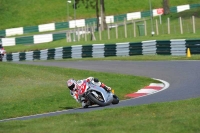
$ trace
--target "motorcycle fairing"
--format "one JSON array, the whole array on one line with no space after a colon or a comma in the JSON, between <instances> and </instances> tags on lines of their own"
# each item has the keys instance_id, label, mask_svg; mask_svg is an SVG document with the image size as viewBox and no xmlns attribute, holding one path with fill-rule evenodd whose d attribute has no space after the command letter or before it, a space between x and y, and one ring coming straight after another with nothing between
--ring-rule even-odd
<instances>
[{"instance_id":1,"label":"motorcycle fairing","mask_svg":"<svg viewBox=\"0 0 200 133\"><path fill-rule=\"evenodd\" d=\"M88 90L92 91L90 92L94 91L100 93L102 94L100 95L102 95L105 102L107 102L111 100L113 100L113 96L112 93L108 92L104 89L101 87L95 85L91 83L89 83L90 88Z\"/></svg>"}]
</instances>

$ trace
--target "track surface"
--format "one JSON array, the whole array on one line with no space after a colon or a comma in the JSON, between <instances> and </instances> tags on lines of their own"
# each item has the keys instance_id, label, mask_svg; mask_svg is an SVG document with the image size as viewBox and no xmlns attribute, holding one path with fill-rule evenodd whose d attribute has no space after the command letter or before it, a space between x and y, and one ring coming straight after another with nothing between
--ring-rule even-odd
<instances>
[{"instance_id":1,"label":"track surface","mask_svg":"<svg viewBox=\"0 0 200 133\"><path fill-rule=\"evenodd\" d=\"M47 116L51 116L68 113L76 113L85 112L107 108L110 108L126 106L134 106L144 104L148 104L152 103L172 101L200 97L200 87L199 83L200 79L200 61L146 61L142 62L138 61L64 61L54 61L48 62L44 61L44 62L38 61L40 62L17 62L15 63L26 64L42 65L49 66L56 66L60 67L73 68L85 70L89 70L102 72L106 72L127 74L150 77L151 78L161 79L166 81L170 84L169 88L165 90L155 94L139 98L122 101L117 105L113 105L105 107L96 107L84 109L75 109L55 112L44 114L30 116L26 117L15 118L13 119L20 120L24 120L33 118L37 118ZM12 118L7 120L13 120Z\"/></svg>"}]
</instances>

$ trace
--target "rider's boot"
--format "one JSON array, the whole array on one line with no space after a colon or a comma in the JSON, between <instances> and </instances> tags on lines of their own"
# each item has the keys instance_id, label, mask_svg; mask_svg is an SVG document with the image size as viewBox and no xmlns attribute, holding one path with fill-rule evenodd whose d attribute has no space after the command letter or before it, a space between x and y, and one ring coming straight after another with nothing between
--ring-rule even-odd
<instances>
[{"instance_id":1,"label":"rider's boot","mask_svg":"<svg viewBox=\"0 0 200 133\"><path fill-rule=\"evenodd\" d=\"M84 108L88 108L88 106L84 100L82 103L82 107Z\"/></svg>"},{"instance_id":2,"label":"rider's boot","mask_svg":"<svg viewBox=\"0 0 200 133\"><path fill-rule=\"evenodd\" d=\"M81 103L83 108L88 108L89 104L88 103L84 97L81 98Z\"/></svg>"}]
</instances>

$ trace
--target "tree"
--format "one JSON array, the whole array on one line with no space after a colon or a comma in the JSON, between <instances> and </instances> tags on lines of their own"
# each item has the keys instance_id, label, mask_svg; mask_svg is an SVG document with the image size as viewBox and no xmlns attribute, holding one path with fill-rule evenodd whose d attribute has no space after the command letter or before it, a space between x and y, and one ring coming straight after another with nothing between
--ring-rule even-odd
<instances>
[{"instance_id":1,"label":"tree","mask_svg":"<svg viewBox=\"0 0 200 133\"><path fill-rule=\"evenodd\" d=\"M170 13L169 0L163 0L163 5L164 13L165 15Z\"/></svg>"},{"instance_id":2,"label":"tree","mask_svg":"<svg viewBox=\"0 0 200 133\"><path fill-rule=\"evenodd\" d=\"M86 9L89 8L95 9L96 10L96 14L97 22L96 21L97 29L98 29L100 25L99 24L99 3L100 1L101 17L101 30L107 29L107 25L105 21L105 11L104 0L75 0L77 6L78 5L80 4L78 3L82 2L85 6Z\"/></svg>"},{"instance_id":3,"label":"tree","mask_svg":"<svg viewBox=\"0 0 200 133\"><path fill-rule=\"evenodd\" d=\"M101 28L102 32L103 30L107 29L107 25L105 19L105 9L104 0L100 0L101 12Z\"/></svg>"}]
</instances>

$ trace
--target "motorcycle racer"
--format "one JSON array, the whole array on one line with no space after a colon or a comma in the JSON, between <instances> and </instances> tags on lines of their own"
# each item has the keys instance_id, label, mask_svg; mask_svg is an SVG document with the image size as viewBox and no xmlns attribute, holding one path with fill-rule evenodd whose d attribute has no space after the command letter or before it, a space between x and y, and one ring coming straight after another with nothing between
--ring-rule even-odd
<instances>
[{"instance_id":1,"label":"motorcycle racer","mask_svg":"<svg viewBox=\"0 0 200 133\"><path fill-rule=\"evenodd\" d=\"M83 108L87 108L88 106L89 105L90 105L89 101L86 101L85 98L78 95L78 88L79 90L78 86L81 86L82 83L85 79L87 82L92 82L94 84L103 88L107 91L111 91L111 88L107 86L103 83L101 82L96 78L92 77L88 77L88 78L80 80L77 80L77 81L73 79L72 78L67 81L67 85L70 91L70 95L78 102L81 103Z\"/></svg>"}]
</instances>

